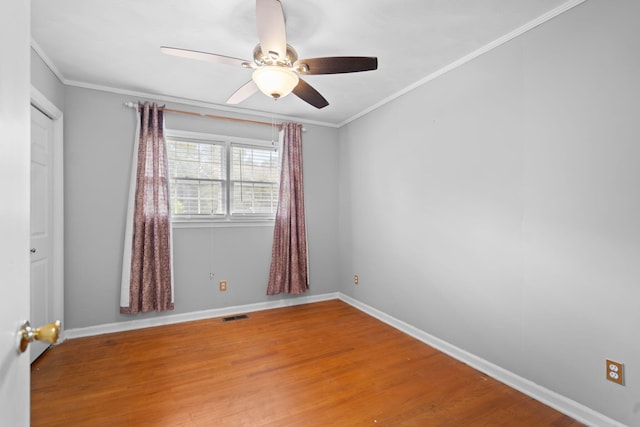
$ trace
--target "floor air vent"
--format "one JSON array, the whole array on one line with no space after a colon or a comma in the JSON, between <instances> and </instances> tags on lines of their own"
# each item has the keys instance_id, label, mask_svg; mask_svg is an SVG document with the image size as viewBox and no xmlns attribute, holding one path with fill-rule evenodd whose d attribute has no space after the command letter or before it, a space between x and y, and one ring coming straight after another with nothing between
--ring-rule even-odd
<instances>
[{"instance_id":1,"label":"floor air vent","mask_svg":"<svg viewBox=\"0 0 640 427\"><path fill-rule=\"evenodd\" d=\"M237 320L246 319L248 318L248 315L244 314L240 314L242 315L238 315L226 317L222 318L222 321L225 322L233 321Z\"/></svg>"}]
</instances>

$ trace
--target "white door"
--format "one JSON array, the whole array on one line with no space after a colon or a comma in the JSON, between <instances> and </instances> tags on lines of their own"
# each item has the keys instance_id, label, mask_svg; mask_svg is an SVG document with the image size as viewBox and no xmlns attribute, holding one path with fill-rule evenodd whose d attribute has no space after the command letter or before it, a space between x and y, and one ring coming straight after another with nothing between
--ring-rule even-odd
<instances>
[{"instance_id":1,"label":"white door","mask_svg":"<svg viewBox=\"0 0 640 427\"><path fill-rule=\"evenodd\" d=\"M30 1L2 1L0 5L0 40L11 42L2 43L2 58L0 65L0 261L0 425L23 427L29 425L29 356L17 352L17 331L21 323L27 319L29 314L29 202L30 112L29 108L30 100Z\"/></svg>"},{"instance_id":2,"label":"white door","mask_svg":"<svg viewBox=\"0 0 640 427\"><path fill-rule=\"evenodd\" d=\"M30 277L31 298L30 321L33 326L37 327L45 324L54 319L53 259L52 255L53 245L53 121L32 105L31 110L31 219L30 223L31 243L31 273ZM36 341L29 345L31 363L35 360L47 349L50 344Z\"/></svg>"}]
</instances>

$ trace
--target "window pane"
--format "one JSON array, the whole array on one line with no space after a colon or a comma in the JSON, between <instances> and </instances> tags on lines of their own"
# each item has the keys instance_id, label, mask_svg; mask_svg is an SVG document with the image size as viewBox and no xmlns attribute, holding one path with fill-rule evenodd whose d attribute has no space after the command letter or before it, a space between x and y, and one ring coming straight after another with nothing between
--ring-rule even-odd
<instances>
[{"instance_id":1,"label":"window pane","mask_svg":"<svg viewBox=\"0 0 640 427\"><path fill-rule=\"evenodd\" d=\"M172 215L180 217L226 215L226 202L225 187L226 175L225 146L218 143L205 143L168 139L167 143L171 196L171 205Z\"/></svg>"},{"instance_id":2,"label":"window pane","mask_svg":"<svg viewBox=\"0 0 640 427\"><path fill-rule=\"evenodd\" d=\"M225 179L224 146L218 144L202 143L169 140L167 142L170 176L174 178Z\"/></svg>"},{"instance_id":3,"label":"window pane","mask_svg":"<svg viewBox=\"0 0 640 427\"><path fill-rule=\"evenodd\" d=\"M252 147L233 145L231 149L231 214L274 216L277 208L278 188L280 166L279 153L272 148Z\"/></svg>"},{"instance_id":4,"label":"window pane","mask_svg":"<svg viewBox=\"0 0 640 427\"><path fill-rule=\"evenodd\" d=\"M232 165L231 170L232 172L231 179L235 181L249 181L272 182L278 182L279 178L279 168L280 164L279 157L279 153L273 149L269 149L237 146L232 146Z\"/></svg>"},{"instance_id":5,"label":"window pane","mask_svg":"<svg viewBox=\"0 0 640 427\"><path fill-rule=\"evenodd\" d=\"M171 201L172 215L177 216L202 216L223 215L226 213L224 191L224 183L220 181L199 181L175 180L171 186Z\"/></svg>"},{"instance_id":6,"label":"window pane","mask_svg":"<svg viewBox=\"0 0 640 427\"><path fill-rule=\"evenodd\" d=\"M232 201L232 212L238 214L256 214L273 216L276 212L278 200L278 184L259 183L233 182Z\"/></svg>"}]
</instances>

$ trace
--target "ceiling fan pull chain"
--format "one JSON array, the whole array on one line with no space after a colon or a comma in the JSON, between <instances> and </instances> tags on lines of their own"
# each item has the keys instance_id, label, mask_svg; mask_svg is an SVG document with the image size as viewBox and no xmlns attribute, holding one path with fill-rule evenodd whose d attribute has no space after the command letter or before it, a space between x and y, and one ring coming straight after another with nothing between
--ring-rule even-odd
<instances>
[{"instance_id":1,"label":"ceiling fan pull chain","mask_svg":"<svg viewBox=\"0 0 640 427\"><path fill-rule=\"evenodd\" d=\"M271 137L272 146L274 147L274 151L276 150L275 135L276 134L275 127L276 129L275 120L275 115L273 111L272 110L271 118L272 118Z\"/></svg>"}]
</instances>

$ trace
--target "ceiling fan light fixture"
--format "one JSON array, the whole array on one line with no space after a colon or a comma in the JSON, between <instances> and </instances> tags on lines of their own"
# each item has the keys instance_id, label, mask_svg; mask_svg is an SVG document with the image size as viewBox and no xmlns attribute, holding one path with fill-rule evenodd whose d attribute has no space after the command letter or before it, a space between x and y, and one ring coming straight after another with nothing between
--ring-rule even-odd
<instances>
[{"instance_id":1,"label":"ceiling fan light fixture","mask_svg":"<svg viewBox=\"0 0 640 427\"><path fill-rule=\"evenodd\" d=\"M290 69L280 66L264 66L255 70L252 75L253 80L261 91L266 95L275 99L281 98L289 94L295 88L299 81L298 75Z\"/></svg>"}]
</instances>

